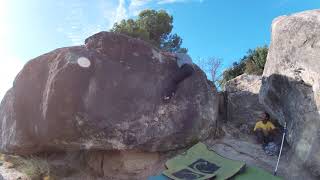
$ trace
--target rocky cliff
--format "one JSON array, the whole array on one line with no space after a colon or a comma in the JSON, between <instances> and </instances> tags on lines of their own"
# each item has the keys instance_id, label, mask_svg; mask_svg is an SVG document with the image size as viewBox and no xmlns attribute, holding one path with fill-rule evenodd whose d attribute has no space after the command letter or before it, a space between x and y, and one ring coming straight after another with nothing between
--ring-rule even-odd
<instances>
[{"instance_id":1,"label":"rocky cliff","mask_svg":"<svg viewBox=\"0 0 320 180\"><path fill-rule=\"evenodd\" d=\"M320 124L320 60L320 10L312 10L299 13L288 16L282 16L275 19L272 24L272 30L271 43L268 56L263 75L263 79L260 94L260 101L271 114L278 119L281 124L287 123L288 129L287 140L293 149L294 153L293 157L297 157L297 162L305 167L315 176L320 176L320 136L319 132ZM293 175L299 173L296 171L292 171Z\"/></svg>"},{"instance_id":2,"label":"rocky cliff","mask_svg":"<svg viewBox=\"0 0 320 180\"><path fill-rule=\"evenodd\" d=\"M61 48L40 56L28 62L17 76L12 87L7 93L0 105L0 150L7 153L30 154L38 152L58 150L134 150L152 152L167 151L188 146L195 142L206 138L216 130L216 123L218 103L214 88L207 80L205 74L197 67L194 75L180 84L176 96L168 103L162 103L161 94L178 68L175 61L161 55L157 49L143 41L114 33L102 32L87 38L85 46Z\"/></svg>"}]
</instances>

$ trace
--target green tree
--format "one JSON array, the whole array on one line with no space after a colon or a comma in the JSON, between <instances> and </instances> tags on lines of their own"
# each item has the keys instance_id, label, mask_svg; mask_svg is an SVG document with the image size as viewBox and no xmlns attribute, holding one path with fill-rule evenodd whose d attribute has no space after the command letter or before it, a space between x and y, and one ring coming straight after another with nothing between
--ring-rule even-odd
<instances>
[{"instance_id":1,"label":"green tree","mask_svg":"<svg viewBox=\"0 0 320 180\"><path fill-rule=\"evenodd\" d=\"M268 52L268 47L266 46L262 46L264 47L257 47L256 49L252 50L250 49L247 54L248 54L248 57L246 61L246 68L245 73L250 74L262 75L266 61Z\"/></svg>"},{"instance_id":2,"label":"green tree","mask_svg":"<svg viewBox=\"0 0 320 180\"><path fill-rule=\"evenodd\" d=\"M218 83L220 87L224 87L225 83L230 80L244 73L245 71L246 64L246 60L247 56L243 56L245 57L241 58L239 62L234 62L232 65L232 67L227 69L223 71L221 79L218 80Z\"/></svg>"},{"instance_id":3,"label":"green tree","mask_svg":"<svg viewBox=\"0 0 320 180\"><path fill-rule=\"evenodd\" d=\"M174 52L187 52L187 49L181 47L182 42L182 38L176 34L171 34L173 27L173 17L163 10L155 11L157 10L143 10L134 21L134 19L123 20L119 23L115 23L110 31L117 32L129 35L129 36L142 39L151 43L157 47L163 50Z\"/></svg>"},{"instance_id":4,"label":"green tree","mask_svg":"<svg viewBox=\"0 0 320 180\"><path fill-rule=\"evenodd\" d=\"M116 32L122 33L128 35L132 37L139 38L145 40L149 40L149 35L147 31L139 26L133 19L129 19L127 20L123 20L119 23L115 23L111 31Z\"/></svg>"},{"instance_id":5,"label":"green tree","mask_svg":"<svg viewBox=\"0 0 320 180\"><path fill-rule=\"evenodd\" d=\"M244 73L249 74L262 75L266 61L268 52L268 47L266 46L262 46L264 47L258 47L253 50L249 49L246 55L237 62L234 62L232 66L224 71L221 78L217 81L222 88L224 86L226 82Z\"/></svg>"}]
</instances>

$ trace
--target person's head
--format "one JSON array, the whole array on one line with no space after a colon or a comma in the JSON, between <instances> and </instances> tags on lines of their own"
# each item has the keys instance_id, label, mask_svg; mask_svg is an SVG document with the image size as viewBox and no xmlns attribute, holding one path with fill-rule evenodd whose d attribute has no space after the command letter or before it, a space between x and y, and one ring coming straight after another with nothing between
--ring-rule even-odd
<instances>
[{"instance_id":1,"label":"person's head","mask_svg":"<svg viewBox=\"0 0 320 180\"><path fill-rule=\"evenodd\" d=\"M270 117L270 115L266 112L265 111L262 115L262 119L263 123L267 123L269 121Z\"/></svg>"}]
</instances>

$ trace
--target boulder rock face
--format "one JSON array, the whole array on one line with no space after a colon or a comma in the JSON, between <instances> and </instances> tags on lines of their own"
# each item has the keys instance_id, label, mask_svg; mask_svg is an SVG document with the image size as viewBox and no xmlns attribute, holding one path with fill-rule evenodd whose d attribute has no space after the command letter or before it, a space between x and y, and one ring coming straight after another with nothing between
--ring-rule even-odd
<instances>
[{"instance_id":1,"label":"boulder rock face","mask_svg":"<svg viewBox=\"0 0 320 180\"><path fill-rule=\"evenodd\" d=\"M55 150L77 150L81 149L98 150L130 150L154 152L159 151L166 151L186 146L207 137L216 130L216 121L218 113L218 103L215 88L208 82L204 73L197 67L194 75L180 84L175 97L168 103L162 103L161 94L178 68L174 60L162 56L159 51L143 41L114 33L102 32L89 37L86 41L85 46L70 47L58 49L38 57L28 62L17 76L12 87L7 93L1 103L0 110L0 150L7 153L30 154L42 151Z\"/></svg>"},{"instance_id":2,"label":"boulder rock face","mask_svg":"<svg viewBox=\"0 0 320 180\"><path fill-rule=\"evenodd\" d=\"M261 85L261 76L243 74L227 82L225 86L225 91L227 94L227 119L228 123L231 123L237 127L240 127L244 125L248 126L249 129L252 129L256 122L260 117L264 110L263 106L259 102L259 93Z\"/></svg>"},{"instance_id":3,"label":"boulder rock face","mask_svg":"<svg viewBox=\"0 0 320 180\"><path fill-rule=\"evenodd\" d=\"M135 180L148 179L148 177L153 175L158 174L164 170L164 165L167 159L163 157L157 152L135 152L125 151L127 152L122 151L104 152L98 151L96 152L94 151L87 154L85 159L87 163L86 163L92 174L99 177L104 177L105 179L128 180L126 179Z\"/></svg>"},{"instance_id":4,"label":"boulder rock face","mask_svg":"<svg viewBox=\"0 0 320 180\"><path fill-rule=\"evenodd\" d=\"M303 166L310 170L313 175L320 176L320 105L320 14L320 10L313 10L287 16L278 17L273 21L271 43L268 56L263 75L262 87L260 93L260 100L268 111L283 125L287 122L288 130L287 140L294 150L295 156Z\"/></svg>"}]
</instances>

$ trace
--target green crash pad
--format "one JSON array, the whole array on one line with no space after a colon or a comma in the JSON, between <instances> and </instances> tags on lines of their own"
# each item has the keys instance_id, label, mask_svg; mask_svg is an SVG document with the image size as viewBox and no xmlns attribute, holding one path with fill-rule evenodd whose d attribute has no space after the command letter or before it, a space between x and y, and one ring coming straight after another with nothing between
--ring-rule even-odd
<instances>
[{"instance_id":1,"label":"green crash pad","mask_svg":"<svg viewBox=\"0 0 320 180\"><path fill-rule=\"evenodd\" d=\"M166 166L168 169L163 172L163 174L174 180L203 180L212 178L216 180L224 180L230 178L236 174L245 167L245 163L243 162L231 160L223 157L208 149L204 143L198 143L192 147L183 154L175 157L171 159L166 162Z\"/></svg>"},{"instance_id":2,"label":"green crash pad","mask_svg":"<svg viewBox=\"0 0 320 180\"><path fill-rule=\"evenodd\" d=\"M267 172L262 169L255 167L248 167L243 171L245 172L240 173L232 178L231 180L282 180L282 178L280 177L274 176L268 172Z\"/></svg>"},{"instance_id":3,"label":"green crash pad","mask_svg":"<svg viewBox=\"0 0 320 180\"><path fill-rule=\"evenodd\" d=\"M148 179L146 180L169 180L166 176L162 175L157 175L159 176L152 176L148 177Z\"/></svg>"}]
</instances>

